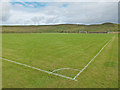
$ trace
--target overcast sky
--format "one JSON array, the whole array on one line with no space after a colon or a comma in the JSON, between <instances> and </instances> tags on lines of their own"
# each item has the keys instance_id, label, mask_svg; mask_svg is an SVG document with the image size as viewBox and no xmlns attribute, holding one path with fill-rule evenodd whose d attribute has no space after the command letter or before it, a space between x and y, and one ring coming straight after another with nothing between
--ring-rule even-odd
<instances>
[{"instance_id":1,"label":"overcast sky","mask_svg":"<svg viewBox=\"0 0 120 90\"><path fill-rule=\"evenodd\" d=\"M118 2L65 2L67 3L61 2L24 2L3 2L5 3L0 3L0 10L2 6L2 11L0 14L0 16L2 12L2 17L2 24L17 25L38 25L57 24L93 24L109 22L116 23L118 22Z\"/></svg>"}]
</instances>

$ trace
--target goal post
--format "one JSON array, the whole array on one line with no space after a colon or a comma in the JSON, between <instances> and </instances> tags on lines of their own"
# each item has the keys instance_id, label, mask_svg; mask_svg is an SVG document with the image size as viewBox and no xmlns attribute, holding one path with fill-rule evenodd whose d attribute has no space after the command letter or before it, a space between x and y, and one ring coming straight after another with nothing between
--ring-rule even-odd
<instances>
[{"instance_id":1,"label":"goal post","mask_svg":"<svg viewBox=\"0 0 120 90\"><path fill-rule=\"evenodd\" d=\"M87 35L88 31L79 31L79 33L86 33Z\"/></svg>"}]
</instances>

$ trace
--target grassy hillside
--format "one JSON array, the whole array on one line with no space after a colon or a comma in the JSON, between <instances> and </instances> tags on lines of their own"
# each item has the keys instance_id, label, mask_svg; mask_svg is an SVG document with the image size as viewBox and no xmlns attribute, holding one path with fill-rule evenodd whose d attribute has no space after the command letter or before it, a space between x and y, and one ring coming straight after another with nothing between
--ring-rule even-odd
<instances>
[{"instance_id":1,"label":"grassy hillside","mask_svg":"<svg viewBox=\"0 0 120 90\"><path fill-rule=\"evenodd\" d=\"M118 25L117 24L109 23L105 23L103 24L89 25L85 25L69 24L53 25L46 25L30 26L4 26L2 27L3 33L11 33L9 32L14 33L77 33L81 31L95 32L99 32L112 31L116 31L117 33L118 29Z\"/></svg>"}]
</instances>

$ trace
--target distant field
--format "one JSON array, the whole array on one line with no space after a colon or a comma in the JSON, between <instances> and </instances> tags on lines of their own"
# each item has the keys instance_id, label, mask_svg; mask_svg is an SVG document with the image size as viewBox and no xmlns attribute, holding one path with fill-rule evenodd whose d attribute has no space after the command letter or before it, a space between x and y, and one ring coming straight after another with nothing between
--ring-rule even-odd
<instances>
[{"instance_id":1,"label":"distant field","mask_svg":"<svg viewBox=\"0 0 120 90\"><path fill-rule=\"evenodd\" d=\"M75 81L61 77L53 75L54 74L48 74L44 72L35 70L27 67L18 65L14 63L6 61L3 60L3 70L2 75L3 88L56 88L107 88L113 88L118 87L118 51L117 53L118 48L118 44L117 39L118 41L117 33L116 35L112 34L57 34L51 33L42 34L38 33L24 34L18 34L14 33L16 34L3 34L2 39L3 47L2 45L3 53L3 58L4 58L22 63L51 72L52 71L56 69L65 68L74 68L72 69L68 69L57 71L55 73L59 74L73 78L79 71L75 70L72 70L75 69L81 70L101 49L110 39L111 41L103 50L86 69L77 77L77 81Z\"/></svg>"},{"instance_id":2,"label":"distant field","mask_svg":"<svg viewBox=\"0 0 120 90\"><path fill-rule=\"evenodd\" d=\"M85 25L69 24L53 25L46 25L30 26L3 26L2 28L2 32L5 33L77 33L81 31L94 32L104 32L109 31L118 32L118 24L109 23L105 23L103 24L89 25Z\"/></svg>"}]
</instances>

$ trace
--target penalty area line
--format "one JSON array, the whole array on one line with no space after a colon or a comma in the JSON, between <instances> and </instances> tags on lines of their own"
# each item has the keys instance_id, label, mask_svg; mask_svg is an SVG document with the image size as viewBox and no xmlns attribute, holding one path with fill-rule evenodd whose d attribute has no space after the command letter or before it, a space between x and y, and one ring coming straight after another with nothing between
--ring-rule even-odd
<instances>
[{"instance_id":1,"label":"penalty area line","mask_svg":"<svg viewBox=\"0 0 120 90\"><path fill-rule=\"evenodd\" d=\"M88 66L90 64L101 52L111 41L112 39L108 41L101 49L95 56L91 59L85 67L81 70L80 71L73 79L76 79Z\"/></svg>"},{"instance_id":2,"label":"penalty area line","mask_svg":"<svg viewBox=\"0 0 120 90\"><path fill-rule=\"evenodd\" d=\"M10 62L20 65L33 69L44 72L50 74L54 74L52 75L58 76L72 80L77 81L77 80L70 77L59 74L48 71L44 70L31 66L29 66L29 65L18 62L10 60L3 58L0 57L0 59Z\"/></svg>"}]
</instances>

